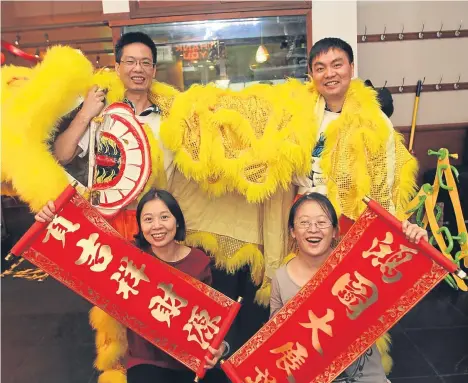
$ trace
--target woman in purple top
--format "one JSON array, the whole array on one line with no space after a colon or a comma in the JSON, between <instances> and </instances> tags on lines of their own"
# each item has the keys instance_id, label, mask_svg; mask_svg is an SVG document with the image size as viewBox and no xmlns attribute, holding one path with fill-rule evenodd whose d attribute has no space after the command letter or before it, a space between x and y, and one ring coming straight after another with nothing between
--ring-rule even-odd
<instances>
[{"instance_id":1,"label":"woman in purple top","mask_svg":"<svg viewBox=\"0 0 468 383\"><path fill-rule=\"evenodd\" d=\"M156 257L167 264L207 284L211 284L212 278L209 257L199 249L187 247L179 242L185 240L186 230L184 217L179 205L173 196L168 192L163 190L152 189L141 198L136 211L136 215L139 231L135 237L136 244L139 248ZM131 330L127 328L128 349L125 362L128 383L188 383L194 380L194 373L182 364ZM223 354L230 348L224 341L219 350L208 347L214 358L206 358L205 369L212 369ZM55 214L54 202L50 202L36 215L35 219L42 222L51 221Z\"/></svg>"}]
</instances>

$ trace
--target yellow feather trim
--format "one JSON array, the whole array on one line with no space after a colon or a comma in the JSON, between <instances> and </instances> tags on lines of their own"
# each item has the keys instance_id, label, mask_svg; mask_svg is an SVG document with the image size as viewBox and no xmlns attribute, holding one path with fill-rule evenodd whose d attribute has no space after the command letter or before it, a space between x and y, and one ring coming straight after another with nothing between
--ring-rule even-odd
<instances>
[{"instance_id":1,"label":"yellow feather trim","mask_svg":"<svg viewBox=\"0 0 468 383\"><path fill-rule=\"evenodd\" d=\"M12 97L13 97L17 90L19 89L34 76L34 72L35 68L20 67L18 66L9 65L1 67L1 100L2 104Z\"/></svg>"},{"instance_id":2,"label":"yellow feather trim","mask_svg":"<svg viewBox=\"0 0 468 383\"><path fill-rule=\"evenodd\" d=\"M120 341L114 341L110 342L104 346L97 348L97 355L94 364L97 370L104 371L114 368L120 361L125 355L127 350L127 345Z\"/></svg>"},{"instance_id":3,"label":"yellow feather trim","mask_svg":"<svg viewBox=\"0 0 468 383\"><path fill-rule=\"evenodd\" d=\"M262 306L267 307L268 306L270 302L271 290L271 279L265 276L262 284L260 288L257 290L255 298L255 302ZM285 265L286 264L297 255L295 253L291 252L281 261L281 265Z\"/></svg>"},{"instance_id":4,"label":"yellow feather trim","mask_svg":"<svg viewBox=\"0 0 468 383\"><path fill-rule=\"evenodd\" d=\"M257 291L255 297L255 303L256 303L264 307L268 307L270 303L271 289L271 281L269 278L265 278L261 286Z\"/></svg>"},{"instance_id":5,"label":"yellow feather trim","mask_svg":"<svg viewBox=\"0 0 468 383\"><path fill-rule=\"evenodd\" d=\"M234 273L244 265L249 265L251 272L251 278L253 282L258 286L261 282L263 277L264 269L264 258L262 253L256 245L251 244L247 244L240 249L231 257L225 260L225 265L226 271L232 274Z\"/></svg>"},{"instance_id":6,"label":"yellow feather trim","mask_svg":"<svg viewBox=\"0 0 468 383\"><path fill-rule=\"evenodd\" d=\"M127 383L127 378L125 372L125 371L118 369L111 369L113 370L108 370L99 375L98 382L99 383Z\"/></svg>"},{"instance_id":7,"label":"yellow feather trim","mask_svg":"<svg viewBox=\"0 0 468 383\"><path fill-rule=\"evenodd\" d=\"M148 191L153 187L157 187L163 189L167 187L167 181L165 172L164 167L164 159L163 154L158 142L151 129L147 124L144 124L143 127L150 147L151 163L152 168L151 173L143 191L140 195L140 198Z\"/></svg>"},{"instance_id":8,"label":"yellow feather trim","mask_svg":"<svg viewBox=\"0 0 468 383\"><path fill-rule=\"evenodd\" d=\"M125 328L123 325L101 309L97 307L93 307L90 311L89 320L92 328L99 331L100 330L105 329L109 339L113 340L116 339L126 339Z\"/></svg>"},{"instance_id":9,"label":"yellow feather trim","mask_svg":"<svg viewBox=\"0 0 468 383\"><path fill-rule=\"evenodd\" d=\"M387 175L387 168L385 164L387 157L387 144L394 132L381 110L377 100L375 91L365 86L361 80L356 79L351 82L340 116L329 124L325 132L325 144L321 160L321 165L323 172L327 177L328 196L337 211L338 215L344 213L352 219L356 219L366 207L362 200L366 194L377 199L379 203L384 204L385 198L388 203L398 204L392 197L393 190L378 190L380 186L379 182L384 182ZM324 108L324 101L315 88L314 83L306 85L316 101L317 114ZM379 163L378 167L373 169L374 163ZM343 155L347 162L343 165ZM399 172L401 168L397 168L395 172ZM405 187L405 191L411 187ZM412 183L407 179L408 184Z\"/></svg>"},{"instance_id":10,"label":"yellow feather trim","mask_svg":"<svg viewBox=\"0 0 468 383\"><path fill-rule=\"evenodd\" d=\"M59 118L69 112L76 104L79 95L84 93L88 89L92 74L92 64L78 51L68 47L57 46L49 49L43 61L34 71L34 76L15 92L14 96L2 103L2 175L7 181L11 181L14 188L23 200L27 202L33 211L38 211L48 200L55 199L69 183L64 170L50 154L47 142L54 130L54 125ZM47 172L37 171L46 168ZM27 165L34 164L34 169ZM44 97L44 89L48 90Z\"/></svg>"},{"instance_id":11,"label":"yellow feather trim","mask_svg":"<svg viewBox=\"0 0 468 383\"><path fill-rule=\"evenodd\" d=\"M386 333L376 341L376 345L381 355L382 364L385 372L387 375L391 372L393 365L393 361L390 355L391 337L389 333Z\"/></svg>"},{"instance_id":12,"label":"yellow feather trim","mask_svg":"<svg viewBox=\"0 0 468 383\"><path fill-rule=\"evenodd\" d=\"M297 81L290 81L283 85L275 87L256 85L238 92L216 88L214 85L202 86L196 85L175 98L170 114L161 127L161 139L166 146L175 153L175 163L186 178L196 180L203 189L211 195L218 196L234 190L244 195L249 203L260 202L275 192L279 187L288 188L294 173L305 174L310 170L310 155L314 141L314 130L310 128L315 124L314 114L307 102L311 98L305 87ZM302 97L300 103L293 97Z\"/></svg>"},{"instance_id":13,"label":"yellow feather trim","mask_svg":"<svg viewBox=\"0 0 468 383\"><path fill-rule=\"evenodd\" d=\"M93 84L98 85L102 89L107 89L107 93L106 98L107 104L110 104L124 100L125 94L125 88L122 82L116 72L106 68L98 71L93 75Z\"/></svg>"},{"instance_id":14,"label":"yellow feather trim","mask_svg":"<svg viewBox=\"0 0 468 383\"><path fill-rule=\"evenodd\" d=\"M200 247L214 256L216 267L226 270L228 273L233 274L238 270L245 265L249 265L251 272L251 280L257 285L261 284L263 276L265 264L263 255L257 245L249 244L244 245L231 256L227 256L220 251L220 248L216 237L211 234L204 232L197 232L189 234L186 238L185 243L187 246Z\"/></svg>"},{"instance_id":15,"label":"yellow feather trim","mask_svg":"<svg viewBox=\"0 0 468 383\"><path fill-rule=\"evenodd\" d=\"M96 346L97 356L94 364L97 369L104 371L115 367L115 366L126 353L128 347L126 333L126 328L119 322L106 313L98 307L93 307L90 311L89 319L92 328L96 330Z\"/></svg>"},{"instance_id":16,"label":"yellow feather trim","mask_svg":"<svg viewBox=\"0 0 468 383\"><path fill-rule=\"evenodd\" d=\"M1 195L4 196L9 196L14 197L12 196L17 196L17 192L16 191L13 187L10 182L2 182L1 185ZM2 175L2 179L4 178Z\"/></svg>"},{"instance_id":17,"label":"yellow feather trim","mask_svg":"<svg viewBox=\"0 0 468 383\"><path fill-rule=\"evenodd\" d=\"M150 101L157 105L160 109L163 118L166 118L172 106L175 97L179 94L178 90L171 86L160 82L153 82L153 84L149 96Z\"/></svg>"},{"instance_id":18,"label":"yellow feather trim","mask_svg":"<svg viewBox=\"0 0 468 383\"><path fill-rule=\"evenodd\" d=\"M185 245L192 247L201 247L206 251L214 255L218 253L219 248L217 239L213 235L209 233L203 232L195 232L188 235L185 240Z\"/></svg>"}]
</instances>

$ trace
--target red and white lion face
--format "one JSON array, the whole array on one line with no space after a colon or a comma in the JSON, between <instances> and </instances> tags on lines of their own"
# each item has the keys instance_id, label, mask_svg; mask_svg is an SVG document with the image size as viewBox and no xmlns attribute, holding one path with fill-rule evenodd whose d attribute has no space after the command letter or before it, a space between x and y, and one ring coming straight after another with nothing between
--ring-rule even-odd
<instances>
[{"instance_id":1,"label":"red and white lion face","mask_svg":"<svg viewBox=\"0 0 468 383\"><path fill-rule=\"evenodd\" d=\"M135 118L133 110L127 105L123 103L114 103L105 109L101 117L92 123L97 124L98 142L94 157L92 193L92 203L105 217L112 217L120 210L135 200L143 190L151 173L151 161L149 144L142 125Z\"/></svg>"}]
</instances>

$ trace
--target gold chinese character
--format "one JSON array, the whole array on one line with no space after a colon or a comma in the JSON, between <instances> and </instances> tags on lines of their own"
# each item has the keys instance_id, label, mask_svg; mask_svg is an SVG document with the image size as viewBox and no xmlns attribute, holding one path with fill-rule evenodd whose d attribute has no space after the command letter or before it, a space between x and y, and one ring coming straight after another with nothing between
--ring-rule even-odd
<instances>
[{"instance_id":1,"label":"gold chinese character","mask_svg":"<svg viewBox=\"0 0 468 383\"><path fill-rule=\"evenodd\" d=\"M161 322L166 322L169 328L171 324L170 320L174 317L180 315L180 309L187 306L188 301L183 298L179 296L172 290L173 286L172 284L159 283L157 287L165 292L164 298L160 296L153 296L150 302L149 309L153 309L151 311L152 316L157 320Z\"/></svg>"},{"instance_id":2,"label":"gold chinese character","mask_svg":"<svg viewBox=\"0 0 468 383\"><path fill-rule=\"evenodd\" d=\"M124 299L128 299L130 292L136 296L139 292L135 289L138 285L141 280L148 282L150 281L144 272L145 267L144 263L139 270L136 267L131 260L130 262L127 257L121 259L121 264L117 272L113 274L110 279L118 281L119 285L118 291L116 293L117 295L122 294ZM133 283L130 287L132 280L133 278Z\"/></svg>"},{"instance_id":3,"label":"gold chinese character","mask_svg":"<svg viewBox=\"0 0 468 383\"><path fill-rule=\"evenodd\" d=\"M209 347L209 341L213 339L215 335L219 332L219 327L218 325L221 319L221 316L218 316L211 319L207 311L203 309L198 315L197 312L200 307L195 306L192 311L191 317L185 325L184 324L183 330L188 331L187 341L195 341L200 344L201 348L205 350ZM192 334L192 329L196 330L194 334Z\"/></svg>"},{"instance_id":4,"label":"gold chinese character","mask_svg":"<svg viewBox=\"0 0 468 383\"><path fill-rule=\"evenodd\" d=\"M253 381L250 377L246 377L246 383L275 383L277 382L275 378L271 376L270 375L268 369L265 369L265 372L263 372L257 367L255 367L255 372L256 370L257 375Z\"/></svg>"},{"instance_id":5,"label":"gold chinese character","mask_svg":"<svg viewBox=\"0 0 468 383\"><path fill-rule=\"evenodd\" d=\"M41 243L47 243L50 237L50 236L62 242L63 248L65 245L65 234L71 232L77 231L80 227L80 223L74 224L68 220L63 217L55 215L53 219L46 228L47 232L45 237Z\"/></svg>"},{"instance_id":6,"label":"gold chinese character","mask_svg":"<svg viewBox=\"0 0 468 383\"><path fill-rule=\"evenodd\" d=\"M293 349L293 342L289 342L284 345L270 351L271 353L276 354L282 354L282 357L276 361L276 366L280 369L287 372L289 382L294 381L294 377L292 375L291 370L296 371L303 364L308 355L307 349L298 342L296 342L296 349Z\"/></svg>"},{"instance_id":7,"label":"gold chinese character","mask_svg":"<svg viewBox=\"0 0 468 383\"><path fill-rule=\"evenodd\" d=\"M399 281L403 274L396 268L404 263L412 260L412 255L417 254L417 250L401 245L399 251L392 249L390 245L393 244L393 233L387 232L384 240L380 241L376 238L374 238L371 248L369 250L362 253L363 258L373 257L372 260L372 264L374 267L379 266L382 273L382 280L386 283L393 283Z\"/></svg>"},{"instance_id":8,"label":"gold chinese character","mask_svg":"<svg viewBox=\"0 0 468 383\"><path fill-rule=\"evenodd\" d=\"M332 294L338 297L341 303L343 303L347 308L347 315L350 319L354 320L366 309L375 302L378 300L378 291L375 284L361 275L355 270L353 278L350 277L350 273L346 273L337 280L332 288Z\"/></svg>"},{"instance_id":9,"label":"gold chinese character","mask_svg":"<svg viewBox=\"0 0 468 383\"><path fill-rule=\"evenodd\" d=\"M91 265L90 270L94 272L101 272L105 270L113 258L112 252L110 246L106 245L102 245L96 242L99 236L100 235L96 233L91 233L88 239L80 239L76 244L78 247L82 247L83 250L79 258L75 263L77 265L81 265L85 263Z\"/></svg>"},{"instance_id":10,"label":"gold chinese character","mask_svg":"<svg viewBox=\"0 0 468 383\"><path fill-rule=\"evenodd\" d=\"M326 334L331 337L333 336L333 331L331 325L327 324L334 319L334 311L328 308L326 315L320 318L315 315L312 310L308 310L309 323L300 323L301 326L312 329L312 344L315 350L318 351L323 356L323 350L320 343L319 336L319 330L323 331Z\"/></svg>"}]
</instances>

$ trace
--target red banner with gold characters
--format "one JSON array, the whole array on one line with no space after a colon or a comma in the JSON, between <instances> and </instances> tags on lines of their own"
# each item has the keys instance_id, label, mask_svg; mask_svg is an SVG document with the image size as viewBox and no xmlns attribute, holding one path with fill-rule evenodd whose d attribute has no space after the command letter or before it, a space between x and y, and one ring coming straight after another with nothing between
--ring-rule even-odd
<instances>
[{"instance_id":1,"label":"red banner with gold characters","mask_svg":"<svg viewBox=\"0 0 468 383\"><path fill-rule=\"evenodd\" d=\"M443 279L447 272L439 263L445 266L443 256L424 241L416 245L407 241L401 229L401 223L372 200L367 209L349 231L315 276L279 312L230 358L222 364L222 368L234 383L330 383L344 370L370 347L437 284Z\"/></svg>"},{"instance_id":2,"label":"red banner with gold characters","mask_svg":"<svg viewBox=\"0 0 468 383\"><path fill-rule=\"evenodd\" d=\"M13 254L23 256L80 295L109 314L120 322L175 358L197 373L201 379L204 375L204 355L209 355L208 346L218 348L239 310L240 304L199 281L181 272L139 249L121 237L95 209L74 190L70 185L55 202L57 214L50 224L36 222L12 250Z\"/></svg>"}]
</instances>

